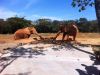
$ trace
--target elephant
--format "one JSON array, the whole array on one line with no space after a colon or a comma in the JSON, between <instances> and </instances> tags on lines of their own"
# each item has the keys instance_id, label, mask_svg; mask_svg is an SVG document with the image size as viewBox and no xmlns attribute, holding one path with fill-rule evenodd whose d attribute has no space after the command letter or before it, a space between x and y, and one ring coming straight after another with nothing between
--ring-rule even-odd
<instances>
[{"instance_id":1,"label":"elephant","mask_svg":"<svg viewBox=\"0 0 100 75\"><path fill-rule=\"evenodd\" d=\"M42 39L44 38L40 35L38 33L34 27L25 27L27 28L19 29L14 33L14 38L15 40L28 38L32 35L30 34L34 34L40 37L40 39Z\"/></svg>"},{"instance_id":2,"label":"elephant","mask_svg":"<svg viewBox=\"0 0 100 75\"><path fill-rule=\"evenodd\" d=\"M64 41L65 36L67 35L67 40L69 40L69 36L73 36L73 39L71 40L75 41L76 37L77 34L79 30L78 29L78 28L75 23L72 23L68 25L64 25L62 24L60 25L59 30L57 34L54 38L55 39L60 35L58 34L63 33L62 41Z\"/></svg>"}]
</instances>

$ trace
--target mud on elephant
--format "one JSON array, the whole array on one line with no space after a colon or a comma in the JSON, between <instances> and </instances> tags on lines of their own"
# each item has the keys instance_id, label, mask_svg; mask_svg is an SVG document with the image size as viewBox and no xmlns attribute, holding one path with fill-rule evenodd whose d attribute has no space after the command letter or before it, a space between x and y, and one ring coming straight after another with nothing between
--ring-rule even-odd
<instances>
[{"instance_id":1,"label":"mud on elephant","mask_svg":"<svg viewBox=\"0 0 100 75\"><path fill-rule=\"evenodd\" d=\"M14 38L15 40L28 38L32 35L30 34L34 34L40 37L40 39L42 39L44 38L40 35L38 33L34 27L25 27L27 28L19 29L14 33Z\"/></svg>"},{"instance_id":2,"label":"mud on elephant","mask_svg":"<svg viewBox=\"0 0 100 75\"><path fill-rule=\"evenodd\" d=\"M74 38L71 40L75 41L78 31L79 31L78 28L75 23L72 23L68 25L60 25L59 30L57 34L54 38L55 39L60 35L58 34L63 33L62 42L67 34L67 40L69 40L69 36L72 36Z\"/></svg>"}]
</instances>

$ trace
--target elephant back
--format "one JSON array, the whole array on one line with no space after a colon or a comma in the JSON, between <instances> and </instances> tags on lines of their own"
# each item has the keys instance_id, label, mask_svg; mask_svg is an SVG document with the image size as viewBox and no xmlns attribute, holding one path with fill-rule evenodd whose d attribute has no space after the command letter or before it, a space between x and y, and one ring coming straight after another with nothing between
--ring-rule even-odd
<instances>
[{"instance_id":1,"label":"elephant back","mask_svg":"<svg viewBox=\"0 0 100 75\"><path fill-rule=\"evenodd\" d=\"M18 29L14 34L14 38L15 40L20 39L28 38L30 35L30 33L28 29L26 28L22 28L24 29Z\"/></svg>"},{"instance_id":2,"label":"elephant back","mask_svg":"<svg viewBox=\"0 0 100 75\"><path fill-rule=\"evenodd\" d=\"M60 25L59 30L62 32L67 32L68 30L69 29L65 26L67 25Z\"/></svg>"},{"instance_id":3,"label":"elephant back","mask_svg":"<svg viewBox=\"0 0 100 75\"><path fill-rule=\"evenodd\" d=\"M76 35L78 32L78 27L75 25L68 25L66 28L68 34L71 35Z\"/></svg>"}]
</instances>

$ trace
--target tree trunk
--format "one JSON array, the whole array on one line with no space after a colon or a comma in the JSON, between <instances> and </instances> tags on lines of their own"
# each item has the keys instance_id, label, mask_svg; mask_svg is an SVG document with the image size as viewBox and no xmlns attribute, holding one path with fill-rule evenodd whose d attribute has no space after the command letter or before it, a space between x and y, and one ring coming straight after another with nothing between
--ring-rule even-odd
<instances>
[{"instance_id":1,"label":"tree trunk","mask_svg":"<svg viewBox=\"0 0 100 75\"><path fill-rule=\"evenodd\" d=\"M100 34L100 0L95 0L95 9L97 18L98 24L98 31Z\"/></svg>"}]
</instances>

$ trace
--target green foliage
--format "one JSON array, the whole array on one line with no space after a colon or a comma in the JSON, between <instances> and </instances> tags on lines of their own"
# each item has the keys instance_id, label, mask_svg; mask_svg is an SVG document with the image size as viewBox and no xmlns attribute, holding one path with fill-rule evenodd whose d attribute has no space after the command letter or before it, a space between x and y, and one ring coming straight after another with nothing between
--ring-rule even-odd
<instances>
[{"instance_id":1,"label":"green foliage","mask_svg":"<svg viewBox=\"0 0 100 75\"><path fill-rule=\"evenodd\" d=\"M60 21L54 20L52 23L51 27L52 31L52 32L56 32L60 29L59 28Z\"/></svg>"},{"instance_id":2,"label":"green foliage","mask_svg":"<svg viewBox=\"0 0 100 75\"><path fill-rule=\"evenodd\" d=\"M48 20L50 21L46 21L46 19L40 20L40 19L35 22L36 25L35 26L38 32L46 33L50 32L48 33L53 33L59 31L59 26L60 24L67 25L73 22L75 22L78 27L80 32L97 32L97 21L96 20L90 21L89 21L85 18L81 18L78 20L69 20L61 21L53 20L55 21ZM41 20L42 22L44 20L47 22L43 22L41 25ZM36 22L37 22L37 23L36 24Z\"/></svg>"},{"instance_id":3,"label":"green foliage","mask_svg":"<svg viewBox=\"0 0 100 75\"><path fill-rule=\"evenodd\" d=\"M72 4L70 4L74 7L78 7L79 8L79 12L80 12L86 9L87 6L92 6L90 7L95 6L96 14L97 19L98 23L98 28L97 26L99 34L100 32L100 0L72 0Z\"/></svg>"},{"instance_id":4,"label":"green foliage","mask_svg":"<svg viewBox=\"0 0 100 75\"><path fill-rule=\"evenodd\" d=\"M35 26L38 32L45 33L46 32L47 33L51 31L52 29L51 30L51 25L52 21L49 19L39 19L35 21L36 26Z\"/></svg>"},{"instance_id":5,"label":"green foliage","mask_svg":"<svg viewBox=\"0 0 100 75\"><path fill-rule=\"evenodd\" d=\"M31 25L31 21L29 21L23 18L15 17L10 17L12 18L8 18L6 21L8 26L9 25L11 27L12 31L11 32L13 33L18 29L29 26Z\"/></svg>"},{"instance_id":6,"label":"green foliage","mask_svg":"<svg viewBox=\"0 0 100 75\"><path fill-rule=\"evenodd\" d=\"M17 17L10 17L12 18L8 18L6 21L2 20L1 19L0 25L0 29L1 27L0 32L1 33L5 33L3 34L9 33L13 33L18 29L29 26L31 25L31 21L27 20L23 18Z\"/></svg>"},{"instance_id":7,"label":"green foliage","mask_svg":"<svg viewBox=\"0 0 100 75\"><path fill-rule=\"evenodd\" d=\"M95 5L93 4L95 4L93 0L73 0L71 5L74 7L78 7L79 8L79 12L80 12L86 9L87 6L91 6L91 7Z\"/></svg>"},{"instance_id":8,"label":"green foliage","mask_svg":"<svg viewBox=\"0 0 100 75\"><path fill-rule=\"evenodd\" d=\"M78 27L81 33L82 32L97 32L97 26L98 24L96 20L89 21L85 18L80 18L77 22Z\"/></svg>"},{"instance_id":9,"label":"green foliage","mask_svg":"<svg viewBox=\"0 0 100 75\"><path fill-rule=\"evenodd\" d=\"M78 27L80 32L97 32L97 27L98 29L97 25L97 21L96 20L90 21L89 21L85 18L81 18L78 20L66 20L62 21L54 20L53 21L49 19L39 19L33 22L33 25L32 22L23 18L15 17L10 17L12 18L8 18L5 22L3 19L0 19L0 33L3 34L9 33L13 33L18 29L23 28L29 26L33 26L34 23L34 26L38 32L43 33L54 33L59 31L59 28L60 24L67 25L68 25L73 22L75 22Z\"/></svg>"}]
</instances>

